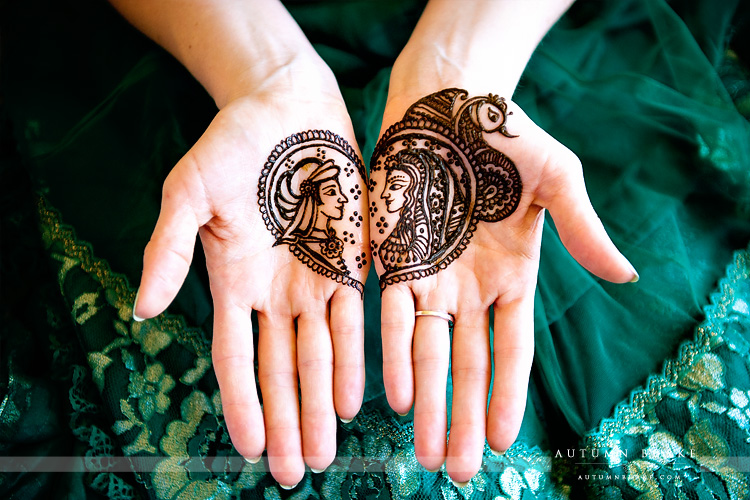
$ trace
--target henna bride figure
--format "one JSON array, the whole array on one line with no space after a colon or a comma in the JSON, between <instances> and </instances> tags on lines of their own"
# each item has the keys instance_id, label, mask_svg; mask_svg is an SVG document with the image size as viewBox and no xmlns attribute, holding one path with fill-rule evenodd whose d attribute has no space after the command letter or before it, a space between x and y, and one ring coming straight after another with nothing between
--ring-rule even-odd
<instances>
[{"instance_id":1,"label":"henna bride figure","mask_svg":"<svg viewBox=\"0 0 750 500\"><path fill-rule=\"evenodd\" d=\"M426 151L406 150L388 158L385 169L387 173L384 187L380 198L385 201L388 212L399 213L399 220L392 232L380 247L379 256L385 266L394 267L404 264L419 263L433 256L453 240L464 213L463 198L460 192L455 189L457 181L453 172L448 169L441 157Z\"/></svg>"},{"instance_id":2,"label":"henna bride figure","mask_svg":"<svg viewBox=\"0 0 750 500\"><path fill-rule=\"evenodd\" d=\"M377 188L390 216L382 215L375 222L377 232L370 243L379 260L381 288L393 283L422 278L437 273L459 257L468 244L479 222L497 222L511 215L519 204L522 187L521 178L512 160L489 144L485 136L498 134L508 138L516 137L505 128L509 113L505 100L494 95L469 97L468 92L460 89L446 89L421 99L408 109L403 119L390 127L376 146L371 164L370 190L375 194ZM378 207L372 207L370 216L374 218Z\"/></svg>"}]
</instances>

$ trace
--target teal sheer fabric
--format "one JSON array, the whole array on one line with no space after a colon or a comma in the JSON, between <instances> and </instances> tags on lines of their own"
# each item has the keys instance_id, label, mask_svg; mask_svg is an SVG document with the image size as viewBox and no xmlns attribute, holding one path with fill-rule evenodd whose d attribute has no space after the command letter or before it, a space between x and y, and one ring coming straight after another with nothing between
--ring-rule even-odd
<instances>
[{"instance_id":1,"label":"teal sheer fabric","mask_svg":"<svg viewBox=\"0 0 750 500\"><path fill-rule=\"evenodd\" d=\"M280 490L262 463L246 465L232 448L221 414L220 397L210 364L212 308L200 246L185 285L165 316L141 324L132 322L132 305L144 248L157 218L163 178L208 125L216 110L208 95L176 61L127 24L106 3L30 1L3 6L2 25L2 282L0 442L0 491L4 497L213 498L485 497L742 498L749 494L748 472L750 340L750 272L747 249L750 236L750 87L742 28L748 9L738 2L581 1L558 23L534 55L513 98L536 122L581 157L590 197L613 240L641 273L637 284L611 285L588 274L564 251L550 218L545 228L535 306L536 354L525 419L517 444L501 458L486 451L482 471L463 489L451 484L444 470L429 474L415 461L411 417L400 418L387 407L382 386L378 285L372 274L365 291L367 380L364 408L353 422L339 425L337 462L323 474L308 473L295 491ZM422 1L288 2L287 7L338 77L366 161L375 145L386 97L389 69L420 15ZM34 470L28 457L80 457L81 468L63 473L44 461Z\"/></svg>"}]
</instances>

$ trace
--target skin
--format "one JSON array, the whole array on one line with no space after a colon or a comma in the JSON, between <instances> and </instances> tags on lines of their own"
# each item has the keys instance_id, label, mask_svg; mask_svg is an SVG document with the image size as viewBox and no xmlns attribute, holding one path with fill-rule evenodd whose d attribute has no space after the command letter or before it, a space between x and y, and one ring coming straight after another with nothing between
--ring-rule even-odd
<instances>
[{"instance_id":1,"label":"skin","mask_svg":"<svg viewBox=\"0 0 750 500\"><path fill-rule=\"evenodd\" d=\"M213 359L229 431L237 451L252 459L267 449L270 472L284 487L298 483L307 465L322 470L335 456L335 415L349 419L358 412L364 388L362 305L357 292L311 272L284 248L275 247L257 211L258 169L278 140L305 129L333 130L355 146L350 120L333 76L280 3L274 0L163 0L111 0L129 21L171 52L204 86L221 109L204 135L172 171L165 184L161 215L145 253L143 276L134 314L145 319L161 313L175 296L188 270L197 231L205 250L215 311ZM631 265L613 246L588 201L578 158L530 121L519 107L509 103L513 115L507 126L519 139L500 138L494 146L516 161L525 186L518 211L500 224L480 224L463 255L445 270L429 278L387 287L382 296L384 382L389 403L396 412L405 413L414 405L416 458L431 471L444 463L451 479L467 482L480 468L485 437L494 450L506 450L516 437L522 416L533 350L533 300L544 211L549 208L564 243L574 257L595 274L615 282L629 282L635 275ZM430 0L409 42L393 66L382 130L399 120L408 107L422 97L448 87L466 88L471 95L498 94L510 98L532 51L572 0L472 0L457 9L455 0ZM257 310L260 328L258 381L265 400L261 411L255 387L250 312ZM452 430L446 445L445 384L450 360L454 380ZM417 309L440 309L457 316L451 347L445 320L413 316ZM495 308L495 342L490 351L488 308ZM490 370L494 361L497 382L487 411ZM359 241L370 241L366 231L352 228ZM368 266L355 278L364 282ZM363 195L361 213L366 213L367 199Z\"/></svg>"},{"instance_id":2,"label":"skin","mask_svg":"<svg viewBox=\"0 0 750 500\"><path fill-rule=\"evenodd\" d=\"M283 245L274 247L274 237L262 221L257 196L261 169L273 148L283 139L305 130L331 130L357 149L352 126L334 77L281 4L275 0L234 1L168 0L156 3L139 0L113 0L113 4L128 20L176 56L205 87L220 109L205 133L173 169L164 183L161 211L150 241L145 249L143 273L133 315L141 320L159 315L175 297L189 269L197 233L205 253L214 307L213 366L220 387L224 417L235 449L248 459L256 459L266 450L268 468L284 489L299 483L307 468L324 469L335 459L337 418L352 419L359 411L364 390L363 309L359 291L313 272ZM367 228L341 222L370 262ZM257 379L263 398L263 408L259 403L253 357L252 311L257 312L259 333ZM329 215L340 218L343 195L332 195ZM353 278L364 283L369 266L352 270ZM363 195L352 208L366 214L368 199ZM364 180L355 175L350 180L364 186Z\"/></svg>"},{"instance_id":3,"label":"skin","mask_svg":"<svg viewBox=\"0 0 750 500\"><path fill-rule=\"evenodd\" d=\"M403 414L414 408L415 454L427 470L436 470L444 464L450 477L459 484L470 480L481 467L484 442L499 453L509 448L516 438L522 421L533 354L533 303L545 210L549 210L565 246L576 260L597 276L620 284L637 279L637 273L612 243L587 198L581 166L577 156L533 123L517 105L509 101L508 132L520 137L510 139L498 133L485 135L485 139L515 162L525 187L518 208L509 218L497 223L480 223L462 256L434 276L387 286L382 295L383 375L387 398L394 411ZM523 2L511 0L478 0L462 3L459 10L451 0L430 0L412 36L393 67L381 133L402 118L405 111L420 98L448 87L467 89L471 97L495 93L510 99L531 52L572 1L542 0ZM447 321L433 317L415 317L415 310L440 310L456 315L451 345ZM454 380L450 437L446 443L447 421L445 394L449 366ZM494 345L489 342L489 308L494 310ZM376 252L374 263L379 274L385 272ZM380 209L388 209L382 197L376 200ZM372 230L376 244L385 238ZM495 372L495 385L490 388L492 368Z\"/></svg>"}]
</instances>

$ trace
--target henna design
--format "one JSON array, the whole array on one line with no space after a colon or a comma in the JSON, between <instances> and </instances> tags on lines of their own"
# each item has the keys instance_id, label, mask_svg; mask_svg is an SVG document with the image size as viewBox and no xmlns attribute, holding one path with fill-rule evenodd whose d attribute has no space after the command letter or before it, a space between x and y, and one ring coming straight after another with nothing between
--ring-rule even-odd
<instances>
[{"instance_id":1,"label":"henna design","mask_svg":"<svg viewBox=\"0 0 750 500\"><path fill-rule=\"evenodd\" d=\"M468 244L479 221L496 222L508 217L518 206L522 189L521 177L513 162L486 142L485 134L499 133L508 138L517 137L506 130L508 107L503 98L492 95L468 98L468 91L452 88L435 93L421 99L409 108L402 119L387 130L376 146L371 163L370 192L384 201L388 214L380 214L374 201L370 207L370 215L374 222L376 233L371 243L373 254L377 255L384 270L380 280L382 288L390 284L424 277L437 273L459 257Z\"/></svg>"},{"instance_id":2,"label":"henna design","mask_svg":"<svg viewBox=\"0 0 750 500\"><path fill-rule=\"evenodd\" d=\"M361 226L363 218L357 210L348 213L350 199L356 201L362 196L362 189L360 184L365 177L364 166L351 146L341 137L329 131L310 130L290 136L277 145L269 156L262 170L258 191L260 211L267 227L276 239L275 246L285 243L296 257L317 273L354 288L363 293L363 284L352 276L347 264L348 259L354 260L360 270L366 263L366 255L355 248L355 233L343 230L340 237L336 227L337 221L347 221L348 227L353 223L357 227Z\"/></svg>"}]
</instances>

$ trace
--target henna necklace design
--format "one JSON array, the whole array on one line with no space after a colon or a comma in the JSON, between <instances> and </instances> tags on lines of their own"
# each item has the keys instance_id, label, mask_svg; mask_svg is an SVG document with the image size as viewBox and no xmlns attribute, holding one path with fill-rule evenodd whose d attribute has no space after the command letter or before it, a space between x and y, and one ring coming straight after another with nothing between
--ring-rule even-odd
<instances>
[{"instance_id":1,"label":"henna necklace design","mask_svg":"<svg viewBox=\"0 0 750 500\"><path fill-rule=\"evenodd\" d=\"M484 133L498 133L509 138L517 137L507 131L508 106L503 98L492 95L468 98L468 91L451 88L424 97L411 106L400 121L389 128L377 144L371 162L370 193L385 201L387 213L378 217L376 202L370 205L370 214L375 223L376 234L370 245L384 270L380 278L381 288L394 283L421 278L437 273L459 257L468 244L479 221L496 222L508 217L518 206L522 189L521 177L513 162L506 156L489 145L484 138Z\"/></svg>"},{"instance_id":2,"label":"henna necklace design","mask_svg":"<svg viewBox=\"0 0 750 500\"><path fill-rule=\"evenodd\" d=\"M363 283L352 277L346 262L355 260L359 269L366 265L366 256L356 245L355 232L351 226L361 227L363 217L355 210L351 210L350 198L343 192L348 188L348 193L354 202L362 196L361 184L365 176L364 166L352 147L341 137L329 131L310 130L287 137L273 149L262 170L258 190L260 211L266 226L276 239L274 246L286 244L294 255L315 272L363 292ZM336 223L343 220L351 231L343 231L340 238Z\"/></svg>"}]
</instances>

